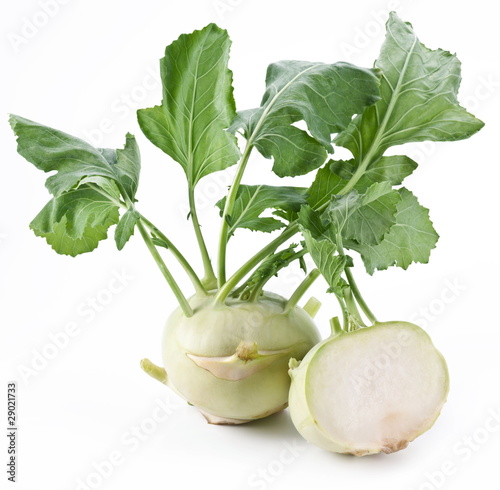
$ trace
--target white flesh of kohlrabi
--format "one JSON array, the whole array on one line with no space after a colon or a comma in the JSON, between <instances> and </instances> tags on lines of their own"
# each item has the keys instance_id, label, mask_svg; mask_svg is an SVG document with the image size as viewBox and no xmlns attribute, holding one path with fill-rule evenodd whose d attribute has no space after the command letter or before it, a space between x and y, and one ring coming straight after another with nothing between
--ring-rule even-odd
<instances>
[{"instance_id":1,"label":"white flesh of kohlrabi","mask_svg":"<svg viewBox=\"0 0 500 490\"><path fill-rule=\"evenodd\" d=\"M237 424L261 418L281 410L287 406L290 379L288 375L288 363L291 357L301 359L321 339L311 316L303 308L295 307L285 312L286 299L270 293L264 293L259 300L250 303L228 298L225 305L213 306L213 297L192 297L189 301L195 315L187 318L180 308L173 312L166 324L163 337L163 360L165 371L152 365L149 361L143 361L143 368L156 378L162 381L202 412L210 423L222 423Z\"/></svg>"},{"instance_id":2,"label":"white flesh of kohlrabi","mask_svg":"<svg viewBox=\"0 0 500 490\"><path fill-rule=\"evenodd\" d=\"M413 440L431 427L439 415L447 397L449 386L448 372L445 360L432 343L428 335L419 326L404 322L387 322L332 337L322 342L312 349L299 365L292 360L290 373L292 380L289 402L291 416L294 424L304 438L322 448L335 452L353 454L359 456L382 452L391 453L404 448Z\"/></svg>"}]
</instances>

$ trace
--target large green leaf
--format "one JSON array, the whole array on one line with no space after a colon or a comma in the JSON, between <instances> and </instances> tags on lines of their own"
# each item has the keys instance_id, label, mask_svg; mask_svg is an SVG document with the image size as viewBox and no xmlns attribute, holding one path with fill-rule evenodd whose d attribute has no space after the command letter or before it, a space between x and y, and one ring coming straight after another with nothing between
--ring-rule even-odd
<instances>
[{"instance_id":1,"label":"large green leaf","mask_svg":"<svg viewBox=\"0 0 500 490\"><path fill-rule=\"evenodd\" d=\"M435 247L439 237L433 227L429 217L428 209L420 205L414 195L403 187L399 192L402 200L397 204L396 222L378 245L370 245L351 242L347 245L360 253L367 270L371 275L376 269L383 270L394 265L406 269L413 262L427 263L429 259L431 250Z\"/></svg>"},{"instance_id":2,"label":"large green leaf","mask_svg":"<svg viewBox=\"0 0 500 490\"><path fill-rule=\"evenodd\" d=\"M389 147L410 142L427 141L453 141L469 137L480 129L484 124L459 105L457 98L460 81L460 63L454 55L441 49L431 50L419 42L410 24L401 21L395 13L391 13L387 25L387 34L378 59L374 65L382 71L380 91L382 98L361 115L356 117L348 129L336 138L335 143L349 149L360 164L366 157L373 162Z\"/></svg>"},{"instance_id":3,"label":"large green leaf","mask_svg":"<svg viewBox=\"0 0 500 490\"><path fill-rule=\"evenodd\" d=\"M119 218L118 205L93 188L84 185L79 188L67 192L57 197L52 198L31 223L30 226L37 236L44 237L57 253L73 256L94 250L98 245L99 241L105 239L110 226L117 223Z\"/></svg>"},{"instance_id":4,"label":"large green leaf","mask_svg":"<svg viewBox=\"0 0 500 490\"><path fill-rule=\"evenodd\" d=\"M120 150L96 148L81 139L60 131L15 115L10 115L10 124L17 137L18 153L38 168L46 172L57 172L46 179L46 186L51 194L57 197L85 183L95 183L104 187L113 194L117 186L122 189L124 194L133 201L138 185L140 169L140 156L137 144L133 135L127 133L125 148ZM119 199L119 194L114 197Z\"/></svg>"},{"instance_id":5,"label":"large green leaf","mask_svg":"<svg viewBox=\"0 0 500 490\"><path fill-rule=\"evenodd\" d=\"M106 159L102 152L84 141L65 133L15 115L10 115L10 124L17 137L18 153L38 168L46 172L57 171L46 180L46 187L56 197L67 191L76 187L83 178L91 176L99 176L117 180L118 176L113 167Z\"/></svg>"},{"instance_id":6,"label":"large green leaf","mask_svg":"<svg viewBox=\"0 0 500 490\"><path fill-rule=\"evenodd\" d=\"M93 147L81 139L17 116L12 115L9 120L17 137L18 152L37 167L45 172L56 172L46 180L46 186L54 196L30 224L36 235L44 237L56 252L73 256L94 250L98 245L99 241L106 238L108 229L112 224L118 223L120 199L134 202L140 175L140 154L134 136L127 134L125 148L117 150ZM121 220L116 235L118 249L122 248L133 232L136 214L130 210Z\"/></svg>"},{"instance_id":7,"label":"large green leaf","mask_svg":"<svg viewBox=\"0 0 500 490\"><path fill-rule=\"evenodd\" d=\"M237 196L231 215L226 217L230 226L229 233L231 236L237 228L246 228L254 231L271 232L286 226L283 222L272 217L259 217L266 209L278 209L286 211L298 211L301 205L306 203L305 192L306 189L300 188L281 186L270 186L264 185L254 186L240 185ZM224 209L226 197L216 203L221 211L221 216Z\"/></svg>"},{"instance_id":8,"label":"large green leaf","mask_svg":"<svg viewBox=\"0 0 500 490\"><path fill-rule=\"evenodd\" d=\"M259 108L240 112L229 130L235 132L241 129L244 135L265 157L274 159L273 171L281 177L306 174L322 165L328 151L332 151L331 135L345 129L350 122L354 114L360 114L366 107L378 100L378 78L373 70L364 69L345 63L328 64L297 61L280 61L269 66L266 79L266 90ZM291 125L298 121L305 121L309 133Z\"/></svg>"},{"instance_id":9,"label":"large green leaf","mask_svg":"<svg viewBox=\"0 0 500 490\"><path fill-rule=\"evenodd\" d=\"M137 111L140 128L151 141L181 165L186 173L188 183L192 188L203 177L213 172L224 169L236 163L239 157L235 136L226 131L235 116L235 107L232 85L232 74L228 67L230 40L226 31L219 28L213 23L203 29L182 35L165 49L165 56L160 63L163 86L163 105Z\"/></svg>"}]
</instances>

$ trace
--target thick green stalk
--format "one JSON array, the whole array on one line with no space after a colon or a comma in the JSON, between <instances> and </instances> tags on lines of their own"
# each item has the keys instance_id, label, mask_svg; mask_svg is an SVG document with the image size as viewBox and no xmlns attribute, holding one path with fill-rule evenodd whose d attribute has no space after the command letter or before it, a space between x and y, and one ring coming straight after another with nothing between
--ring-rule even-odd
<instances>
[{"instance_id":1,"label":"thick green stalk","mask_svg":"<svg viewBox=\"0 0 500 490\"><path fill-rule=\"evenodd\" d=\"M273 276L272 275L267 277L262 278L259 282L253 289L249 297L249 301L255 301L260 295L264 287L267 283ZM289 259L289 264L298 259L300 259L305 255L306 251L305 249L301 249L301 250L293 254ZM275 276L279 271L279 270L275 272Z\"/></svg>"},{"instance_id":2,"label":"thick green stalk","mask_svg":"<svg viewBox=\"0 0 500 490\"><path fill-rule=\"evenodd\" d=\"M152 233L165 242L169 250L183 268L190 279L198 295L206 295L207 291L202 283L200 279L187 260L172 242L168 238L165 234L164 234L151 222L143 216L141 214L141 220L144 224Z\"/></svg>"},{"instance_id":3,"label":"thick green stalk","mask_svg":"<svg viewBox=\"0 0 500 490\"><path fill-rule=\"evenodd\" d=\"M193 315L193 311L185 296L180 289L155 246L152 239L141 220L138 220L137 226L148 248L159 268L173 292L177 299L186 317L190 317Z\"/></svg>"},{"instance_id":4,"label":"thick green stalk","mask_svg":"<svg viewBox=\"0 0 500 490\"><path fill-rule=\"evenodd\" d=\"M310 287L320 275L320 271L315 268L309 273L297 288L291 296L288 301L285 307L285 312L289 311L296 306L298 302Z\"/></svg>"},{"instance_id":5,"label":"thick green stalk","mask_svg":"<svg viewBox=\"0 0 500 490\"><path fill-rule=\"evenodd\" d=\"M215 303L223 303L226 298L244 277L249 273L261 262L271 254L283 243L298 232L298 224L294 224L292 227L288 226L282 233L282 234L268 244L250 259L227 280L219 290L214 299Z\"/></svg>"},{"instance_id":6,"label":"thick green stalk","mask_svg":"<svg viewBox=\"0 0 500 490\"><path fill-rule=\"evenodd\" d=\"M217 286L217 280L214 273L212 265L198 219L194 195L194 189L190 186L188 191L189 201L190 215L202 258L204 267L204 277L202 281L203 284L206 289L215 289Z\"/></svg>"},{"instance_id":7,"label":"thick green stalk","mask_svg":"<svg viewBox=\"0 0 500 490\"><path fill-rule=\"evenodd\" d=\"M251 302L255 302L260 296L266 283L268 282L270 278L262 278L253 289L248 297L248 301ZM242 297L245 298L245 296Z\"/></svg>"},{"instance_id":8,"label":"thick green stalk","mask_svg":"<svg viewBox=\"0 0 500 490\"><path fill-rule=\"evenodd\" d=\"M229 191L225 204L222 216L221 226L219 239L218 262L218 283L219 289L226 281L226 259L227 245L229 238L229 227L228 218L232 213L240 184L253 147L252 143L248 140L247 144L238 167L237 171Z\"/></svg>"}]
</instances>

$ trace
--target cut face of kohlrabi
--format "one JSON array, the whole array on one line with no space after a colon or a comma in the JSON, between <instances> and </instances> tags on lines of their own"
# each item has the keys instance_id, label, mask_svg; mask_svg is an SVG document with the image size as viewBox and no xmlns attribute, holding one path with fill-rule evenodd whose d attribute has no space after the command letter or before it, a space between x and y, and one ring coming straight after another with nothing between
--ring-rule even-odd
<instances>
[{"instance_id":1,"label":"cut face of kohlrabi","mask_svg":"<svg viewBox=\"0 0 500 490\"><path fill-rule=\"evenodd\" d=\"M332 337L322 342L312 349L299 365L292 360L290 372L292 383L289 401L291 416L294 424L303 437L313 444L330 451L360 456L381 452L390 453L403 449L413 440L432 426L439 414L448 394L449 384L448 372L445 360L432 343L428 335L419 326L404 322L387 322Z\"/></svg>"},{"instance_id":2,"label":"cut face of kohlrabi","mask_svg":"<svg viewBox=\"0 0 500 490\"><path fill-rule=\"evenodd\" d=\"M302 359L310 349L320 341L319 333L311 317L303 308L295 307L285 310L286 300L278 295L264 293L256 302L245 302L229 298L226 303L214 306L213 296L203 297L194 296L189 301L194 313L193 317L186 317L180 308L173 312L165 327L163 338L163 356L164 370L153 365L148 361L143 361L143 367L147 372L163 382L202 412L210 423L223 424L238 424L261 418L281 410L287 406L290 381L288 374L288 363L291 357Z\"/></svg>"}]
</instances>

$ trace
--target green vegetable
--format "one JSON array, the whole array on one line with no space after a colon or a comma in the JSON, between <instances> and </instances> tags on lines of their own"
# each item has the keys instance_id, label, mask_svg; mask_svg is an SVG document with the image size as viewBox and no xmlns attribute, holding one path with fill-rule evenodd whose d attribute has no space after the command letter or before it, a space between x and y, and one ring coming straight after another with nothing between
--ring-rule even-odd
<instances>
[{"instance_id":1,"label":"green vegetable","mask_svg":"<svg viewBox=\"0 0 500 490\"><path fill-rule=\"evenodd\" d=\"M294 359L290 361L290 374L293 381L289 400L291 417L295 426L305 439L329 451L360 456L382 452L390 453L403 449L413 440L432 426L437 418L446 400L449 388L448 370L443 357L435 348L427 334L417 326L407 322L386 322L352 332L335 334L312 349L299 365Z\"/></svg>"},{"instance_id":2,"label":"green vegetable","mask_svg":"<svg viewBox=\"0 0 500 490\"><path fill-rule=\"evenodd\" d=\"M166 325L163 337L163 362L165 369L165 383L184 398L200 409L210 423L221 423L238 424L266 416L281 410L287 406L289 385L287 370L289 359L295 355L301 358L321 339L311 318L303 309L296 307L289 308L285 299L270 293L266 293L253 302L229 299L225 305L214 308L211 296L203 298L196 296L189 301L196 314L188 319L179 308L173 312Z\"/></svg>"},{"instance_id":3,"label":"green vegetable","mask_svg":"<svg viewBox=\"0 0 500 490\"><path fill-rule=\"evenodd\" d=\"M236 112L229 61L230 40L227 32L212 24L190 34L183 34L167 48L160 63L163 86L162 104L138 111L138 122L146 137L163 152L169 165L173 160L183 168L186 178L189 215L203 263L202 275L194 269L172 239L179 240L180 230L162 231L138 210L140 156L135 137L127 134L124 149L97 149L80 139L14 115L9 118L18 143L18 152L42 171L50 173L45 185L53 197L30 224L36 235L44 237L57 253L74 256L94 250L115 224L114 237L118 250L140 235L180 305L170 316L164 334L162 368L145 359L142 368L199 408L212 423L240 423L268 415L286 406L290 382L286 367L291 356L300 360L321 339L312 320L321 303L312 297L303 309L296 305L321 273L338 301L343 322L332 321L337 343L343 334L356 346L357 340L383 330L362 296L353 278L354 254L360 255L369 274L395 265L406 269L412 262L427 262L438 237L426 210L402 183L418 166L406 155L384 155L387 149L409 142L463 140L481 129L483 123L460 107L457 97L461 69L456 57L442 50L433 51L420 44L411 27L392 13L387 25L387 37L374 69L362 68L343 62L331 64L281 60L268 66L265 90L260 107ZM203 177L237 164L233 183L216 204L221 214L216 266L212 263L196 209L197 184ZM309 176L309 188L288 185L242 184L253 148L270 161L270 170L280 177ZM226 256L232 237L243 229L272 234L267 244L250 257L244 257L238 270L227 271ZM307 275L288 300L265 290L269 280L296 261ZM162 257L170 252L193 284L194 296L184 294ZM333 360L315 361L315 349L300 369L325 362L325 374L329 375ZM351 159L339 160L333 156L337 145L351 151ZM304 257L308 253L317 267L307 272ZM400 322L390 328L388 335L407 328ZM415 342L423 343L423 334L417 334ZM378 326L366 328L368 321Z\"/></svg>"}]
</instances>

